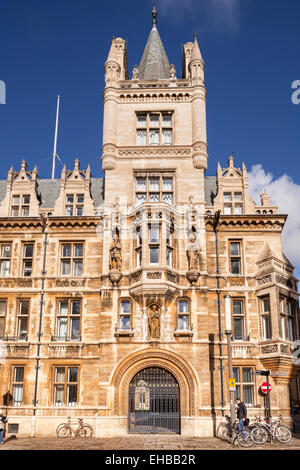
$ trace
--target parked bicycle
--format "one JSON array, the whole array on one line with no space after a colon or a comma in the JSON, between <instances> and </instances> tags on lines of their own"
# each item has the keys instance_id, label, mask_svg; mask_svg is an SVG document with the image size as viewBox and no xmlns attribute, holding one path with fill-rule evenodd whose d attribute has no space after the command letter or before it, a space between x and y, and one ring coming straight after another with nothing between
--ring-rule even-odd
<instances>
[{"instance_id":1,"label":"parked bicycle","mask_svg":"<svg viewBox=\"0 0 300 470\"><path fill-rule=\"evenodd\" d=\"M251 426L251 435L253 439L256 444L264 444L270 437L271 442L275 439L284 444L289 443L292 437L290 429L286 426L281 424L282 417L281 415L276 419L274 419L255 417L255 422Z\"/></svg>"},{"instance_id":2,"label":"parked bicycle","mask_svg":"<svg viewBox=\"0 0 300 470\"><path fill-rule=\"evenodd\" d=\"M75 429L71 426L77 424L73 422L71 422L71 417L67 417L68 421L67 423L63 423L58 426L56 430L57 437L62 438L70 438L73 434L75 438L78 436L82 438L88 438L92 437L93 429L91 425L84 423L82 418L79 418L75 421L78 422L78 427Z\"/></svg>"},{"instance_id":3,"label":"parked bicycle","mask_svg":"<svg viewBox=\"0 0 300 470\"><path fill-rule=\"evenodd\" d=\"M225 415L226 423L222 422L219 425L217 429L217 437L231 441L233 436L233 431L235 431L235 437L232 443L234 445L236 442L243 447L250 447L254 444L254 440L250 432L246 429L242 432L240 431L239 426L239 422L237 419L232 426L230 415Z\"/></svg>"}]
</instances>

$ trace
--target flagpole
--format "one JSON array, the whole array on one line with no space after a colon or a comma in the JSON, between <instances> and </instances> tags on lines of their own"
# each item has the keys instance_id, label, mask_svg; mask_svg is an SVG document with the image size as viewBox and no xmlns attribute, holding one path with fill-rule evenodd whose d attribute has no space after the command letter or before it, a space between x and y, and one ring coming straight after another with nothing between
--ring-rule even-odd
<instances>
[{"instance_id":1,"label":"flagpole","mask_svg":"<svg viewBox=\"0 0 300 470\"><path fill-rule=\"evenodd\" d=\"M60 101L60 97L58 94L57 99L57 107L56 120L55 133L54 146L53 155L52 174L52 179L54 179L55 175L55 163L57 146L57 142L58 126L59 109Z\"/></svg>"}]
</instances>

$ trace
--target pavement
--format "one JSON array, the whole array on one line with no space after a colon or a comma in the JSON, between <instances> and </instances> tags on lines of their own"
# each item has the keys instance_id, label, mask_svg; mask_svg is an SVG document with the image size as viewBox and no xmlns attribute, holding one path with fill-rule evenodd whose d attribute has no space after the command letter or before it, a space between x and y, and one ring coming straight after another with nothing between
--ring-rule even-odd
<instances>
[{"instance_id":1,"label":"pavement","mask_svg":"<svg viewBox=\"0 0 300 470\"><path fill-rule=\"evenodd\" d=\"M135 450L139 451L148 450L158 450L162 451L167 450L190 451L194 450L198 451L205 450L245 450L239 446L233 446L229 443L218 438L211 437L207 438L188 437L173 435L140 435L138 436L133 436L106 438L74 438L60 439L56 437L16 437L14 436L4 439L4 444L0 446L0 451L11 450L9 451L24 450L73 450L124 451ZM277 441L268 442L263 445L254 445L248 450L296 450L300 451L300 433L293 436L292 440L287 444L282 444Z\"/></svg>"}]
</instances>

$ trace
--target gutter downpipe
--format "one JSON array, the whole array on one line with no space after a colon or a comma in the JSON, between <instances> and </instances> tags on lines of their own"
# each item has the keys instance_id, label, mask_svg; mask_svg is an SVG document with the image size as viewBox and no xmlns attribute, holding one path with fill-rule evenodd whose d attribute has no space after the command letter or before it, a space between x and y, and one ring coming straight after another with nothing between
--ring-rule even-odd
<instances>
[{"instance_id":1,"label":"gutter downpipe","mask_svg":"<svg viewBox=\"0 0 300 470\"><path fill-rule=\"evenodd\" d=\"M43 336L42 329L42 322L44 302L45 275L46 273L46 259L48 240L48 232L46 231L48 223L48 219L42 214L42 228L44 235L44 243L43 241L44 249L43 259L42 280L41 289L40 304L40 308L39 327L37 337L38 341L37 348L36 367L35 382L34 399L32 403L34 407L33 410L33 416L36 416L36 410L38 402L37 398L38 384L38 378L40 366L40 360L41 338Z\"/></svg>"},{"instance_id":2,"label":"gutter downpipe","mask_svg":"<svg viewBox=\"0 0 300 470\"><path fill-rule=\"evenodd\" d=\"M216 258L216 263L217 271L216 269L217 289L217 295L218 301L217 299L218 313L218 322L219 330L218 334L219 338L219 351L220 357L219 359L220 363L219 367L220 371L221 391L221 398L222 418L225 415L224 410L225 403L224 400L224 392L223 369L223 360L222 341L222 337L221 312L221 301L220 278L219 261L218 232L218 228L220 216L221 211L216 211L214 216L213 227L215 234Z\"/></svg>"}]
</instances>

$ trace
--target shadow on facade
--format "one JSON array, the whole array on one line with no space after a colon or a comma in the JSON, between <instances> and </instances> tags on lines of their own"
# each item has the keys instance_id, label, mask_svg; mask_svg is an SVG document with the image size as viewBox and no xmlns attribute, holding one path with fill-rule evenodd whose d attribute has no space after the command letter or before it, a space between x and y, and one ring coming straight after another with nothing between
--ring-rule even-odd
<instances>
[{"instance_id":1,"label":"shadow on facade","mask_svg":"<svg viewBox=\"0 0 300 470\"><path fill-rule=\"evenodd\" d=\"M8 391L8 392L4 394L2 398L3 406L11 406L12 404L13 398L12 394Z\"/></svg>"}]
</instances>

